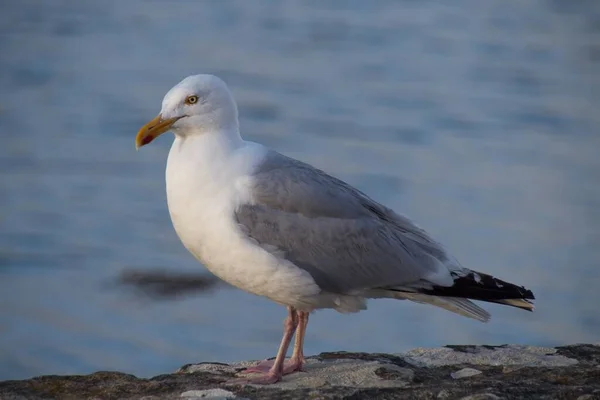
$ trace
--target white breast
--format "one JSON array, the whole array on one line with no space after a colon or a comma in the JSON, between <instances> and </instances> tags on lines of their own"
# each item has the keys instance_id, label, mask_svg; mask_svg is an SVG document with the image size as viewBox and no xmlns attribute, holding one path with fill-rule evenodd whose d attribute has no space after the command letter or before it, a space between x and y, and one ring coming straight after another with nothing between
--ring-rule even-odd
<instances>
[{"instance_id":1,"label":"white breast","mask_svg":"<svg viewBox=\"0 0 600 400\"><path fill-rule=\"evenodd\" d=\"M201 135L184 139L176 138L169 154L166 173L167 195L169 210L174 228L186 248L214 274L225 281L243 290L269 298L279 303L295 306L306 303L307 299L318 294L320 290L308 273L264 250L245 236L234 219L235 208L240 204L252 202L250 188L252 169L265 157L266 149L262 146L248 141L234 147L208 135Z\"/></svg>"}]
</instances>

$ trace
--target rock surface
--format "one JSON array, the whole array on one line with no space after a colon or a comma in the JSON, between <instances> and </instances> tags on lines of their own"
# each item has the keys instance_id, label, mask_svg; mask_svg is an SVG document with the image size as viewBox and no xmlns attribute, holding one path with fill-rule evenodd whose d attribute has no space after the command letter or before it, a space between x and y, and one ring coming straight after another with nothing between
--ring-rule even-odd
<instances>
[{"instance_id":1,"label":"rock surface","mask_svg":"<svg viewBox=\"0 0 600 400\"><path fill-rule=\"evenodd\" d=\"M600 399L600 345L582 344L554 348L523 346L452 346L430 349L416 349L403 354L325 353L309 358L304 372L289 375L277 384L266 386L227 384L240 370L253 363L245 362L233 364L211 363L188 364L174 373L144 379L118 372L99 372L88 375L62 376L43 376L25 380L0 382L0 399L142 399L146 400L169 399L195 400L200 399L455 399L471 400L498 399L576 399L584 400Z\"/></svg>"}]
</instances>

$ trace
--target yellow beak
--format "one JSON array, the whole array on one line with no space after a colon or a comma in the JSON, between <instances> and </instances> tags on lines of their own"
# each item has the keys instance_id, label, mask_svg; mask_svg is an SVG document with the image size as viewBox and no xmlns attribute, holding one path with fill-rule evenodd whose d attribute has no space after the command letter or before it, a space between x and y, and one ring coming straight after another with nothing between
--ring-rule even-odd
<instances>
[{"instance_id":1,"label":"yellow beak","mask_svg":"<svg viewBox=\"0 0 600 400\"><path fill-rule=\"evenodd\" d=\"M160 114L154 118L143 126L139 131L136 136L135 143L136 141L136 150L143 146L151 142L156 138L162 134L168 131L175 122L182 117L177 117L165 119L164 120Z\"/></svg>"}]
</instances>

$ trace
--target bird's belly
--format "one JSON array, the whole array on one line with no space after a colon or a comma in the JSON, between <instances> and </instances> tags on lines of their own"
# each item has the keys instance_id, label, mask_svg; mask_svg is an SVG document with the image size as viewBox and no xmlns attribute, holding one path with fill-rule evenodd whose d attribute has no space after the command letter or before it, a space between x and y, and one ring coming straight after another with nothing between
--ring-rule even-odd
<instances>
[{"instance_id":1,"label":"bird's belly","mask_svg":"<svg viewBox=\"0 0 600 400\"><path fill-rule=\"evenodd\" d=\"M256 295L263 296L279 303L299 307L318 294L320 290L310 275L305 271L263 249L244 235L231 215L219 215L195 211L187 207L185 214L171 213L172 222L177 233L185 247L212 273L221 279L238 288ZM212 209L204 205L203 209Z\"/></svg>"},{"instance_id":2,"label":"bird's belly","mask_svg":"<svg viewBox=\"0 0 600 400\"><path fill-rule=\"evenodd\" d=\"M209 152L198 154L187 154L190 148L189 142L184 147L177 138L172 147L167 164L166 178L168 206L174 228L185 247L213 274L232 285L251 293L269 298L279 303L296 306L319 294L320 289L307 272L265 250L249 239L241 230L234 218L234 211L237 204L251 200L244 183L248 178L247 165L243 161L246 155L258 150L249 147L245 150L240 150L238 155L222 160ZM199 150L210 149L210 145Z\"/></svg>"}]
</instances>

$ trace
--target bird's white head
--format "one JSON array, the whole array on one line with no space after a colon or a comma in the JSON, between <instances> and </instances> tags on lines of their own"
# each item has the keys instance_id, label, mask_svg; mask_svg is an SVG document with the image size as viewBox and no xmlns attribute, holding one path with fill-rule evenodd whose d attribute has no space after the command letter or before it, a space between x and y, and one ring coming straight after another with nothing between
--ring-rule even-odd
<instances>
[{"instance_id":1,"label":"bird's white head","mask_svg":"<svg viewBox=\"0 0 600 400\"><path fill-rule=\"evenodd\" d=\"M213 75L201 74L187 77L169 90L163 99L161 113L141 128L136 137L136 147L138 148L149 143L164 132L172 131L178 136L183 137L213 133L239 137L238 111L235 101L226 84L219 78Z\"/></svg>"}]
</instances>

